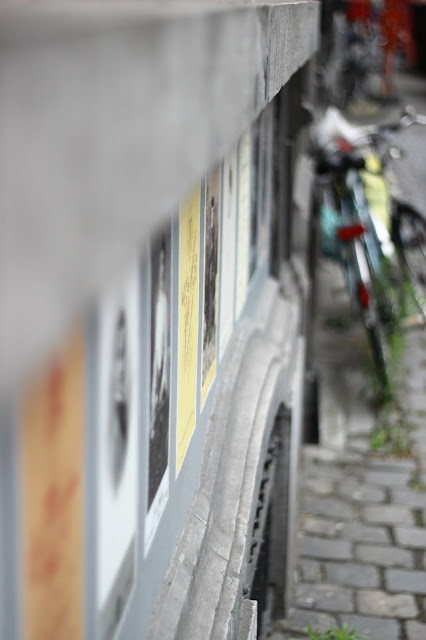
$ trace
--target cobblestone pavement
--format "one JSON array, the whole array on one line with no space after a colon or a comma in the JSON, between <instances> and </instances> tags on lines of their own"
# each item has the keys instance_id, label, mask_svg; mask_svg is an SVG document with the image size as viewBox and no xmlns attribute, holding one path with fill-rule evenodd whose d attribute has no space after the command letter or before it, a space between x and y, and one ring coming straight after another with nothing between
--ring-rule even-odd
<instances>
[{"instance_id":1,"label":"cobblestone pavement","mask_svg":"<svg viewBox=\"0 0 426 640\"><path fill-rule=\"evenodd\" d=\"M299 531L299 553L296 590L287 621L280 621L272 638L276 640L292 637L304 638L307 625L324 630L345 623L374 640L426 640L426 366L426 332L422 329L409 331L405 356L404 396L408 420L417 426L413 433L414 457L403 459L374 457L369 448L369 429L366 420L360 420L359 429L352 429L343 450L312 446L304 446Z\"/></svg>"},{"instance_id":2,"label":"cobblestone pavement","mask_svg":"<svg viewBox=\"0 0 426 640\"><path fill-rule=\"evenodd\" d=\"M412 435L414 456L404 459L373 457L369 445L369 436L375 420L359 393L364 375L360 345L362 337L349 325L342 334L328 330L320 331L315 341L323 379L323 406L320 410L322 446L304 446L300 485L299 548L296 589L288 618L276 624L271 639L306 638L306 625L324 630L347 623L373 640L426 640L426 332L424 328L407 331L404 369L399 396L407 415L407 421L416 425ZM399 166L399 179L409 193L411 201L426 211L426 183L424 176L426 157L426 132L412 127L400 137L407 154ZM404 104L413 104L419 112L426 113L426 79L407 74L398 79ZM348 316L343 283L337 284L334 273L330 279L332 286L318 296L325 308L335 308L339 321Z\"/></svg>"}]
</instances>

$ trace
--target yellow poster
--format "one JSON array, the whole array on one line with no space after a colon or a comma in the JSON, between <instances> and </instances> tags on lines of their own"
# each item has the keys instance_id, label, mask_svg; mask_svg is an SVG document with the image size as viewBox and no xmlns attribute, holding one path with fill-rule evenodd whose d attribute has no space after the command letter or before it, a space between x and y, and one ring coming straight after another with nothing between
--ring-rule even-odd
<instances>
[{"instance_id":1,"label":"yellow poster","mask_svg":"<svg viewBox=\"0 0 426 640\"><path fill-rule=\"evenodd\" d=\"M84 365L84 341L81 333L77 332L62 351L53 358L48 366L24 392L21 407L20 424L22 509L22 540L23 544L22 573L23 615L24 623L23 638L34 640L59 640L72 638L76 640L83 637L83 479Z\"/></svg>"},{"instance_id":2,"label":"yellow poster","mask_svg":"<svg viewBox=\"0 0 426 640\"><path fill-rule=\"evenodd\" d=\"M251 138L249 129L241 138L239 146L239 187L238 210L237 278L236 295L236 318L240 315L246 299L248 285L249 269L249 232L251 196L250 171L251 157Z\"/></svg>"},{"instance_id":3,"label":"yellow poster","mask_svg":"<svg viewBox=\"0 0 426 640\"><path fill-rule=\"evenodd\" d=\"M179 317L178 340L178 386L176 474L180 471L195 425L197 371L199 278L200 185L198 185L187 197L182 203L180 209L179 256Z\"/></svg>"},{"instance_id":4,"label":"yellow poster","mask_svg":"<svg viewBox=\"0 0 426 640\"><path fill-rule=\"evenodd\" d=\"M209 390L215 377L216 371L217 322L218 316L217 311L218 289L218 253L221 186L221 165L206 176L205 197L204 257L203 319L203 330L201 380L201 405L203 406Z\"/></svg>"}]
</instances>

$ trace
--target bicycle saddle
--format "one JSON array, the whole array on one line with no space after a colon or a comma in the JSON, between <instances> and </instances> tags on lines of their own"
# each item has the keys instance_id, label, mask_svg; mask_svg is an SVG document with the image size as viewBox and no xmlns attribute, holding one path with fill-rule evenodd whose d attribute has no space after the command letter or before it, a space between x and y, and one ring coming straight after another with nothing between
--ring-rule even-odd
<instances>
[{"instance_id":1,"label":"bicycle saddle","mask_svg":"<svg viewBox=\"0 0 426 640\"><path fill-rule=\"evenodd\" d=\"M348 171L350 169L363 169L365 166L365 159L358 153L351 153L349 154L335 154L328 156L323 156L317 160L316 167L316 173L319 175L323 175L329 173L339 173Z\"/></svg>"}]
</instances>

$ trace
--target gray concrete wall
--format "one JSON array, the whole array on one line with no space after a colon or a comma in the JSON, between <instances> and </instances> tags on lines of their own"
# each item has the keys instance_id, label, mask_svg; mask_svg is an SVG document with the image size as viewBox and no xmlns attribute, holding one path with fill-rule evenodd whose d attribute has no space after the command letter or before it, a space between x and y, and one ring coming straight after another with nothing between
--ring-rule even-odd
<instances>
[{"instance_id":1,"label":"gray concrete wall","mask_svg":"<svg viewBox=\"0 0 426 640\"><path fill-rule=\"evenodd\" d=\"M62 340L72 321L118 270L124 270L160 223L170 216L170 210L206 170L226 154L252 120L296 70L311 56L317 45L318 4L314 2L290 2L267 5L175 5L163 8L136 2L119 4L0 6L0 219L2 224L0 278L1 317L0 326L0 389L8 392L42 358L48 348Z\"/></svg>"}]
</instances>

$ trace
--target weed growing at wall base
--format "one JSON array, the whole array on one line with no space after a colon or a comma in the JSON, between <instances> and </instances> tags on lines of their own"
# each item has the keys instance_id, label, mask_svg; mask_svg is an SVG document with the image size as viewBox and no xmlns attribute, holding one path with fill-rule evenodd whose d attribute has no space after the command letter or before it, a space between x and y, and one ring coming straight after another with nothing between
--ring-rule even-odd
<instances>
[{"instance_id":1,"label":"weed growing at wall base","mask_svg":"<svg viewBox=\"0 0 426 640\"><path fill-rule=\"evenodd\" d=\"M350 629L346 623L340 628L330 629L324 632L320 632L317 630L313 630L309 625L307 630L310 640L370 640L367 636L363 635L357 634L355 628ZM291 640L296 640L294 639L288 639Z\"/></svg>"},{"instance_id":2,"label":"weed growing at wall base","mask_svg":"<svg viewBox=\"0 0 426 640\"><path fill-rule=\"evenodd\" d=\"M404 417L394 406L390 405L383 408L370 438L371 449L386 455L401 457L408 457L412 455L412 443L411 434L415 427L411 424L406 422Z\"/></svg>"}]
</instances>

